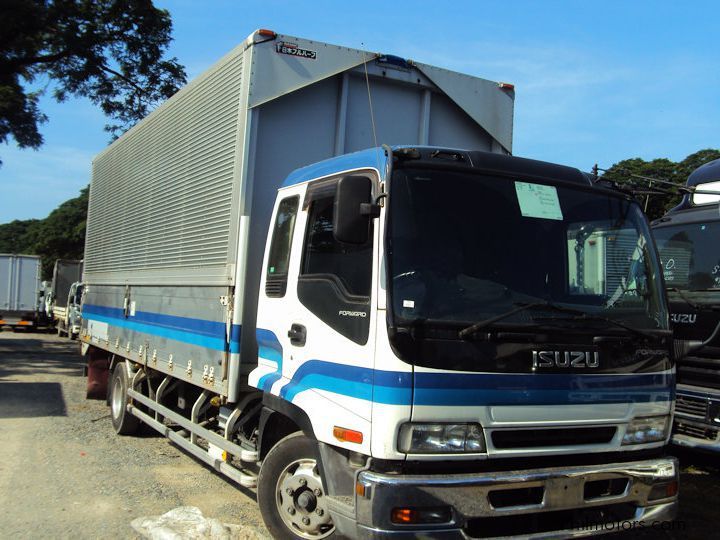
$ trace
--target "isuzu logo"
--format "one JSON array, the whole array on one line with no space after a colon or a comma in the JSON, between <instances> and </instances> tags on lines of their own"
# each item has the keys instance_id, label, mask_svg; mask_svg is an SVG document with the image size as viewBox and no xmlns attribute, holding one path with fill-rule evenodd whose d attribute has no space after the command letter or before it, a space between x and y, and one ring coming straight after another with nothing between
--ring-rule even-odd
<instances>
[{"instance_id":1,"label":"isuzu logo","mask_svg":"<svg viewBox=\"0 0 720 540\"><path fill-rule=\"evenodd\" d=\"M599 368L599 353L591 351L533 351L533 369L552 368L576 368L580 369L589 368Z\"/></svg>"},{"instance_id":2,"label":"isuzu logo","mask_svg":"<svg viewBox=\"0 0 720 540\"><path fill-rule=\"evenodd\" d=\"M675 313L671 314L671 318L672 322L676 323L685 324L693 324L696 322L697 314L689 314Z\"/></svg>"}]
</instances>

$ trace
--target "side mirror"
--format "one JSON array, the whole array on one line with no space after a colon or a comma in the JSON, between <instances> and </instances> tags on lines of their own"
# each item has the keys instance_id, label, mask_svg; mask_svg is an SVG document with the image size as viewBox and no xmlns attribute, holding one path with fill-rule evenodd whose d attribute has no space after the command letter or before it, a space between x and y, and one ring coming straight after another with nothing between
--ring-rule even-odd
<instances>
[{"instance_id":1,"label":"side mirror","mask_svg":"<svg viewBox=\"0 0 720 540\"><path fill-rule=\"evenodd\" d=\"M336 240L350 244L362 245L368 241L369 234L370 214L363 207L371 204L372 190L372 184L370 178L362 176L346 176L339 180L334 201L334 220L333 233Z\"/></svg>"}]
</instances>

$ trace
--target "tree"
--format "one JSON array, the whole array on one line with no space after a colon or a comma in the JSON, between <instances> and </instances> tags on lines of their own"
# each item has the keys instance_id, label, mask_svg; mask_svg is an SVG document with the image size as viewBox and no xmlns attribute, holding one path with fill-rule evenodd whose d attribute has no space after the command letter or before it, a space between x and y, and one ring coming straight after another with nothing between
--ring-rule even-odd
<instances>
[{"instance_id":1,"label":"tree","mask_svg":"<svg viewBox=\"0 0 720 540\"><path fill-rule=\"evenodd\" d=\"M0 5L0 17L4 31L0 33L0 144L12 137L21 148L39 148L44 141L38 126L47 119L38 106L38 99L46 86L52 86L54 99L62 102L70 95L88 98L113 120L105 129L116 136L144 117L163 100L174 94L186 81L185 71L176 58L162 59L171 40L172 23L168 11L155 8L151 0L4 0Z\"/></svg>"},{"instance_id":2,"label":"tree","mask_svg":"<svg viewBox=\"0 0 720 540\"><path fill-rule=\"evenodd\" d=\"M89 187L82 189L78 197L67 200L50 213L45 219L39 220L35 219L22 221L18 220L5 224L0 224L0 253L12 253L40 255L42 260L42 273L43 279L51 279L55 259L83 259Z\"/></svg>"},{"instance_id":3,"label":"tree","mask_svg":"<svg viewBox=\"0 0 720 540\"><path fill-rule=\"evenodd\" d=\"M30 247L27 239L28 231L34 227L38 221L37 219L32 219L28 220L15 220L9 223L0 225L0 253L8 253L31 254L28 250Z\"/></svg>"},{"instance_id":4,"label":"tree","mask_svg":"<svg viewBox=\"0 0 720 540\"><path fill-rule=\"evenodd\" d=\"M710 161L720 158L720 149L704 149L688 156L680 162L676 162L663 158L646 161L640 158L634 158L621 161L615 164L604 173L603 178L620 183L632 182L647 186L647 182L637 177L652 178L671 182L678 186L683 186L686 182L689 175L700 166ZM651 220L659 218L680 202L682 195L678 190L668 186L662 186L669 189L670 193L663 195L653 195L641 198L647 215Z\"/></svg>"}]
</instances>

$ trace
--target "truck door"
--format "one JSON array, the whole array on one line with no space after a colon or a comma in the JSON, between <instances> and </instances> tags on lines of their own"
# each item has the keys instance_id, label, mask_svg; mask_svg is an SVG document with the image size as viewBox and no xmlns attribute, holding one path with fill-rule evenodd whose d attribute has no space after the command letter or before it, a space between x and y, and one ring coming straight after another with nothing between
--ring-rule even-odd
<instances>
[{"instance_id":1,"label":"truck door","mask_svg":"<svg viewBox=\"0 0 720 540\"><path fill-rule=\"evenodd\" d=\"M274 217L273 236L263 272L263 287L258 308L258 341L262 365L263 353L280 361L275 373L261 377L257 386L299 406L313 419L313 425L322 424L323 434L315 432L318 439L337 442L333 437L333 428L340 427L364 433L363 447L369 443L369 428L373 387L373 363L375 315L371 302L377 280L376 227L372 226L368 241L361 245L340 243L333 235L334 200L339 177L310 182L303 193L283 190ZM283 208L292 209L291 197L296 197L299 204L287 268L287 280L278 270L284 269L279 249L275 249L276 238L285 238L286 234L281 224Z\"/></svg>"}]
</instances>

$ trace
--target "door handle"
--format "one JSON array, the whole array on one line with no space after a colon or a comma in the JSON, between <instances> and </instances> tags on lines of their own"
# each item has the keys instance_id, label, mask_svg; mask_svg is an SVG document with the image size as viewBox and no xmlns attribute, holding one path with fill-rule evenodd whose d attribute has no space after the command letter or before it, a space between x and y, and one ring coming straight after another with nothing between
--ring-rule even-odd
<instances>
[{"instance_id":1,"label":"door handle","mask_svg":"<svg viewBox=\"0 0 720 540\"><path fill-rule=\"evenodd\" d=\"M288 332L288 336L292 345L299 346L304 346L306 341L306 326L299 324L292 324L291 328Z\"/></svg>"}]
</instances>

